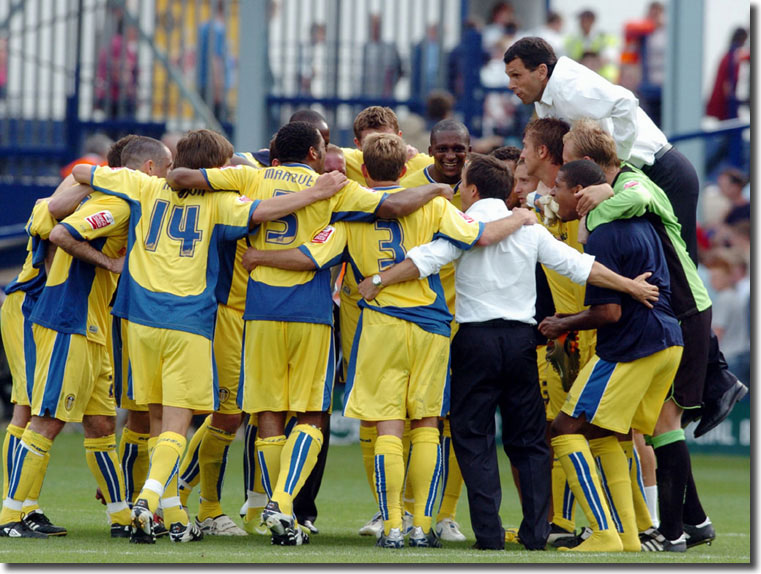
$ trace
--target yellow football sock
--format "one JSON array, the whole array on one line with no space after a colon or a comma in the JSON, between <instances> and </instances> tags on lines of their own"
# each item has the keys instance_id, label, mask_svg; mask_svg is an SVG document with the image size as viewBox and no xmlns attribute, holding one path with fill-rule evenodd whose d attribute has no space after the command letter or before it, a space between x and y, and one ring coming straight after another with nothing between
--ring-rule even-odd
<instances>
[{"instance_id":1,"label":"yellow football sock","mask_svg":"<svg viewBox=\"0 0 761 574\"><path fill-rule=\"evenodd\" d=\"M277 503L284 514L292 514L293 499L300 491L316 463L318 455L322 446L323 438L322 432L315 426L304 424L298 424L291 432L281 452L280 468L288 471L279 473L277 483L271 499Z\"/></svg>"},{"instance_id":2,"label":"yellow football sock","mask_svg":"<svg viewBox=\"0 0 761 574\"><path fill-rule=\"evenodd\" d=\"M620 441L620 445L623 450L627 460L632 493L635 518L638 532L643 532L653 526L652 519L647 504L639 459L632 440Z\"/></svg>"},{"instance_id":3,"label":"yellow football sock","mask_svg":"<svg viewBox=\"0 0 761 574\"><path fill-rule=\"evenodd\" d=\"M273 490L279 476L281 454L287 440L284 434L266 438L257 438L255 443L257 459L256 472L259 477L258 483L261 484L267 498L271 498L273 494ZM249 506L245 519L245 521L249 522L259 517L262 508Z\"/></svg>"},{"instance_id":4,"label":"yellow football sock","mask_svg":"<svg viewBox=\"0 0 761 574\"><path fill-rule=\"evenodd\" d=\"M123 472L118 457L116 446L116 438L114 433L106 436L97 438L85 438L84 442L86 462L101 491L106 502L107 510L112 523L124 525L129 524L130 520L129 508L125 500L125 486Z\"/></svg>"},{"instance_id":5,"label":"yellow football sock","mask_svg":"<svg viewBox=\"0 0 761 574\"><path fill-rule=\"evenodd\" d=\"M126 500L131 504L147 478L149 462L148 442L150 437L149 433L137 433L124 426L119 443L118 454L124 476L126 495Z\"/></svg>"},{"instance_id":6,"label":"yellow football sock","mask_svg":"<svg viewBox=\"0 0 761 574\"><path fill-rule=\"evenodd\" d=\"M589 538L571 550L581 552L604 552L619 551L623 549L622 542L615 529L595 467L595 463L588 444L584 436L579 434L568 434L555 437L551 441L555 454L561 463L569 485L582 509L593 531Z\"/></svg>"},{"instance_id":7,"label":"yellow football sock","mask_svg":"<svg viewBox=\"0 0 761 574\"><path fill-rule=\"evenodd\" d=\"M414 514L414 496L413 489L408 477L411 444L410 435L410 419L405 420L405 425L402 437L404 470L404 474L403 497L401 503L404 510L410 514Z\"/></svg>"},{"instance_id":8,"label":"yellow football sock","mask_svg":"<svg viewBox=\"0 0 761 574\"><path fill-rule=\"evenodd\" d=\"M421 527L424 532L429 532L431 525L434 505L436 497L442 461L439 440L439 430L435 427L420 427L410 431L411 449L408 477L413 489L414 500L413 525Z\"/></svg>"},{"instance_id":9,"label":"yellow football sock","mask_svg":"<svg viewBox=\"0 0 761 574\"><path fill-rule=\"evenodd\" d=\"M46 458L52 446L53 441L27 428L22 435L21 441L17 447L13 464L13 472L10 477L7 497L5 498L0 516L0 524L19 521L21 517L22 507L35 482L44 471L46 464Z\"/></svg>"},{"instance_id":10,"label":"yellow football sock","mask_svg":"<svg viewBox=\"0 0 761 574\"><path fill-rule=\"evenodd\" d=\"M573 493L569 487L564 470L558 458L554 456L551 474L552 492L553 514L552 522L556 525L570 532L574 532L575 528L575 501Z\"/></svg>"},{"instance_id":11,"label":"yellow football sock","mask_svg":"<svg viewBox=\"0 0 761 574\"><path fill-rule=\"evenodd\" d=\"M377 437L375 448L375 467L374 478L379 506L384 522L384 531L387 536L392 528L402 529L402 519L401 496L404 478L404 464L402 439L392 435L381 435Z\"/></svg>"},{"instance_id":12,"label":"yellow football sock","mask_svg":"<svg viewBox=\"0 0 761 574\"><path fill-rule=\"evenodd\" d=\"M367 480L371 490L377 502L377 494L375 490L374 478L374 470L375 442L377 438L377 428L374 426L368 426L360 425L359 432L359 438L363 463L365 470Z\"/></svg>"},{"instance_id":13,"label":"yellow football sock","mask_svg":"<svg viewBox=\"0 0 761 574\"><path fill-rule=\"evenodd\" d=\"M458 462L457 461L452 443L450 422L448 418L443 420L442 454L443 467L442 476L442 488L443 494L436 521L438 522L448 518L455 521L457 504L461 495L462 489L464 483Z\"/></svg>"},{"instance_id":14,"label":"yellow football sock","mask_svg":"<svg viewBox=\"0 0 761 574\"><path fill-rule=\"evenodd\" d=\"M50 460L50 454L46 453L43 458L44 458L43 464L38 475L35 479L23 503L23 507L22 511L24 515L28 514L35 510L40 508L39 502L39 498L49 462Z\"/></svg>"},{"instance_id":15,"label":"yellow football sock","mask_svg":"<svg viewBox=\"0 0 761 574\"><path fill-rule=\"evenodd\" d=\"M3 466L3 486L2 495L3 501L7 496L8 492L9 478L12 473L12 463L16 449L24 432L24 428L12 424L8 424L4 438L2 454L4 463Z\"/></svg>"},{"instance_id":16,"label":"yellow football sock","mask_svg":"<svg viewBox=\"0 0 761 574\"><path fill-rule=\"evenodd\" d=\"M207 429L199 450L200 476L200 493L201 499L199 507L198 518L202 521L209 517L214 518L223 514L220 501L228 450L235 437L235 433L230 433L210 425Z\"/></svg>"},{"instance_id":17,"label":"yellow football sock","mask_svg":"<svg viewBox=\"0 0 761 574\"><path fill-rule=\"evenodd\" d=\"M160 499L164 523L170 526L175 523L179 523L186 527L189 521L188 515L181 501L179 493L178 477L178 473L174 473L170 480L166 485L164 492Z\"/></svg>"},{"instance_id":18,"label":"yellow football sock","mask_svg":"<svg viewBox=\"0 0 761 574\"><path fill-rule=\"evenodd\" d=\"M187 506L188 499L193 489L200 481L200 460L199 451L203 440L211 423L212 414L209 414L193 435L188 443L188 447L182 460L179 471L179 486L180 498L183 506Z\"/></svg>"},{"instance_id":19,"label":"yellow football sock","mask_svg":"<svg viewBox=\"0 0 761 574\"><path fill-rule=\"evenodd\" d=\"M169 478L175 480L179 465L179 461L185 449L187 442L185 437L177 433L167 431L163 432L159 436L151 454L149 475L138 496L139 499L145 499L148 503L149 509L155 513L158 507L159 498L163 497L165 490L169 486Z\"/></svg>"},{"instance_id":20,"label":"yellow football sock","mask_svg":"<svg viewBox=\"0 0 761 574\"><path fill-rule=\"evenodd\" d=\"M621 539L624 551L633 552L641 551L632 495L632 485L630 479L628 462L618 440L615 436L609 436L589 441L590 449L598 465L602 485L608 499L612 518Z\"/></svg>"}]
</instances>

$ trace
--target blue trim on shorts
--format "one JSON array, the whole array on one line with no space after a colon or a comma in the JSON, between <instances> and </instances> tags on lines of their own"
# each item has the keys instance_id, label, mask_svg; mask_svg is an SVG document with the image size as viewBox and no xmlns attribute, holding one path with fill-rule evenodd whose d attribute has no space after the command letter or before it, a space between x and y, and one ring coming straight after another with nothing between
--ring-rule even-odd
<instances>
[{"instance_id":1,"label":"blue trim on shorts","mask_svg":"<svg viewBox=\"0 0 761 574\"><path fill-rule=\"evenodd\" d=\"M363 312L361 308L357 324L351 350L347 371L344 396L343 413L345 416L346 408L350 399L350 395L353 388L356 371L356 363L360 337L363 325Z\"/></svg>"},{"instance_id":2,"label":"blue trim on shorts","mask_svg":"<svg viewBox=\"0 0 761 574\"><path fill-rule=\"evenodd\" d=\"M113 383L115 403L117 407L122 407L121 402L123 390L123 380L122 373L123 365L121 327L121 318L112 315L112 327L111 331L112 349L113 375Z\"/></svg>"},{"instance_id":3,"label":"blue trim on shorts","mask_svg":"<svg viewBox=\"0 0 761 574\"><path fill-rule=\"evenodd\" d=\"M333 328L331 328L330 339L330 344L327 371L326 377L324 382L323 399L321 407L321 410L325 412L329 410L331 405L333 392L333 387L335 379L336 362L335 343L335 337L333 332Z\"/></svg>"},{"instance_id":4,"label":"blue trim on shorts","mask_svg":"<svg viewBox=\"0 0 761 574\"><path fill-rule=\"evenodd\" d=\"M606 361L600 358L593 368L577 400L577 403L571 416L574 418L578 418L585 413L587 422L592 422L599 407L600 401L606 389L612 375L618 363Z\"/></svg>"},{"instance_id":5,"label":"blue trim on shorts","mask_svg":"<svg viewBox=\"0 0 761 574\"><path fill-rule=\"evenodd\" d=\"M239 376L238 387L238 392L236 398L236 404L239 409L243 410L243 399L245 392L245 376L246 354L245 355L247 324L244 320L244 328L242 333L241 350L241 356Z\"/></svg>"},{"instance_id":6,"label":"blue trim on shorts","mask_svg":"<svg viewBox=\"0 0 761 574\"><path fill-rule=\"evenodd\" d=\"M451 344L447 346L448 362L442 400L442 408L439 416L444 417L448 416L451 408Z\"/></svg>"},{"instance_id":7,"label":"blue trim on shorts","mask_svg":"<svg viewBox=\"0 0 761 574\"><path fill-rule=\"evenodd\" d=\"M51 416L55 416L62 389L65 370L67 365L71 340L71 335L67 333L56 333L56 335L49 365L48 375L45 384L45 388L41 406L37 414L39 416L44 416L47 411Z\"/></svg>"},{"instance_id":8,"label":"blue trim on shorts","mask_svg":"<svg viewBox=\"0 0 761 574\"><path fill-rule=\"evenodd\" d=\"M33 334L32 323L25 316L23 324L23 349L25 362L26 392L28 401L31 406L32 399L37 356L36 351L36 346Z\"/></svg>"},{"instance_id":9,"label":"blue trim on shorts","mask_svg":"<svg viewBox=\"0 0 761 574\"><path fill-rule=\"evenodd\" d=\"M569 454L569 458L574 466L582 492L588 503L598 525L598 530L608 530L607 518L603 509L601 500L592 480L591 471L586 460L581 452L573 452Z\"/></svg>"}]
</instances>

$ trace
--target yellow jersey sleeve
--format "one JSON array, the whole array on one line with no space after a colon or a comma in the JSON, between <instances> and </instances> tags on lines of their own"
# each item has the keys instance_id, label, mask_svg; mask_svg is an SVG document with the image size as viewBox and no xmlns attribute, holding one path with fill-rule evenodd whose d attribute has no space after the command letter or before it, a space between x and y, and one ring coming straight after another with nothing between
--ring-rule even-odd
<instances>
[{"instance_id":1,"label":"yellow jersey sleeve","mask_svg":"<svg viewBox=\"0 0 761 574\"><path fill-rule=\"evenodd\" d=\"M90 185L93 190L103 192L113 196L116 192L125 199L130 199L139 200L142 188L145 183L150 180L158 180L158 178L153 177L139 171L124 167L116 168L112 168L105 166L93 166L91 170Z\"/></svg>"},{"instance_id":2,"label":"yellow jersey sleeve","mask_svg":"<svg viewBox=\"0 0 761 574\"><path fill-rule=\"evenodd\" d=\"M340 222L333 225L329 225L314 236L311 241L300 246L299 250L306 255L314 262L316 269L322 269L327 267L331 267L341 262L347 244L348 238L346 224Z\"/></svg>"},{"instance_id":3,"label":"yellow jersey sleeve","mask_svg":"<svg viewBox=\"0 0 761 574\"><path fill-rule=\"evenodd\" d=\"M56 219L50 214L48 207L49 198L36 203L26 226L26 230L28 235L44 240L48 239L50 233L57 223Z\"/></svg>"},{"instance_id":4,"label":"yellow jersey sleeve","mask_svg":"<svg viewBox=\"0 0 761 574\"><path fill-rule=\"evenodd\" d=\"M114 238L115 244L121 238L121 245L117 251L126 244L126 240L130 215L130 209L127 203L118 197L106 195L95 191L75 212L61 221L74 238L80 241L89 241L103 237ZM104 251L106 255L111 256L115 254Z\"/></svg>"},{"instance_id":5,"label":"yellow jersey sleeve","mask_svg":"<svg viewBox=\"0 0 761 574\"><path fill-rule=\"evenodd\" d=\"M408 172L414 172L422 169L434 163L433 157L425 153L419 153L408 161L406 165Z\"/></svg>"},{"instance_id":6,"label":"yellow jersey sleeve","mask_svg":"<svg viewBox=\"0 0 761 574\"><path fill-rule=\"evenodd\" d=\"M381 204L386 199L387 194L371 190L353 181L348 181L344 188L331 198L332 203L331 207L332 213L330 222L343 221L366 222L373 221L376 217L376 213Z\"/></svg>"},{"instance_id":7,"label":"yellow jersey sleeve","mask_svg":"<svg viewBox=\"0 0 761 574\"><path fill-rule=\"evenodd\" d=\"M256 169L249 166L241 165L218 168L200 169L201 172L205 177L210 188L216 191L236 191L248 197L255 198L264 170Z\"/></svg>"}]
</instances>

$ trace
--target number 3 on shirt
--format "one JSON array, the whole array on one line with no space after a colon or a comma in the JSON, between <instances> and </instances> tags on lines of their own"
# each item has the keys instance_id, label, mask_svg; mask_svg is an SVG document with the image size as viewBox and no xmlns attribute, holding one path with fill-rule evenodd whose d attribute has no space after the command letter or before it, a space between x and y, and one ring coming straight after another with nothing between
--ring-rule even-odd
<instances>
[{"instance_id":1,"label":"number 3 on shirt","mask_svg":"<svg viewBox=\"0 0 761 574\"><path fill-rule=\"evenodd\" d=\"M180 243L180 257L193 257L196 244L202 239L203 232L197 228L200 205L189 205L187 206L174 206L171 213L166 233L169 238ZM147 251L155 252L161 237L165 217L170 203L164 200L157 200L155 204L151 215L149 231L145 241L145 247Z\"/></svg>"},{"instance_id":2,"label":"number 3 on shirt","mask_svg":"<svg viewBox=\"0 0 761 574\"><path fill-rule=\"evenodd\" d=\"M293 242L296 236L298 228L298 221L295 215L288 215L277 220L274 220L268 224L268 227L273 227L276 229L267 229L264 242L279 245L287 245ZM287 190L274 190L273 197L295 192Z\"/></svg>"},{"instance_id":3,"label":"number 3 on shirt","mask_svg":"<svg viewBox=\"0 0 761 574\"><path fill-rule=\"evenodd\" d=\"M378 245L380 251L392 254L392 256L378 259L378 270L382 271L396 263L402 262L405 258L406 251L403 246L404 234L402 229L396 220L377 220L374 225L376 230L380 231L384 231L388 233L388 238L383 240L379 240Z\"/></svg>"}]
</instances>

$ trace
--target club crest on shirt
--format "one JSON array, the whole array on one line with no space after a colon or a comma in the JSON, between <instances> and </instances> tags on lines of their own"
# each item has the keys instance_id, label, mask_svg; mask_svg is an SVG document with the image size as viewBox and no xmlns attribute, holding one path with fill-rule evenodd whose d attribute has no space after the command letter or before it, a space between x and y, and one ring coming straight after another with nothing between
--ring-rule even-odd
<instances>
[{"instance_id":1,"label":"club crest on shirt","mask_svg":"<svg viewBox=\"0 0 761 574\"><path fill-rule=\"evenodd\" d=\"M104 210L89 216L84 219L90 226L94 230L104 228L114 223L114 218L110 211Z\"/></svg>"},{"instance_id":2,"label":"club crest on shirt","mask_svg":"<svg viewBox=\"0 0 761 574\"><path fill-rule=\"evenodd\" d=\"M312 243L318 244L322 244L327 242L331 236L335 233L335 228L332 226L328 226L321 231L312 239Z\"/></svg>"}]
</instances>

